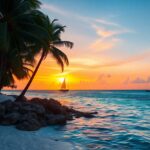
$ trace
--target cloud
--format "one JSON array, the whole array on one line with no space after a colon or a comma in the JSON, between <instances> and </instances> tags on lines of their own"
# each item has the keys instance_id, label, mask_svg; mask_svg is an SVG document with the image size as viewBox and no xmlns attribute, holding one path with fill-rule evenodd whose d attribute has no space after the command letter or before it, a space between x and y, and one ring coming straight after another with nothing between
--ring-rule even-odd
<instances>
[{"instance_id":1,"label":"cloud","mask_svg":"<svg viewBox=\"0 0 150 150\"><path fill-rule=\"evenodd\" d=\"M115 26L115 28L111 26L107 27L109 26L103 26L95 24L92 24L92 27L95 31L98 36L98 38L96 38L94 42L91 44L91 48L94 48L96 50L100 50L98 51L105 50L109 50L120 44L120 42L124 41L116 36L118 36L118 35L131 32L131 31L124 28L117 27L117 29Z\"/></svg>"},{"instance_id":2,"label":"cloud","mask_svg":"<svg viewBox=\"0 0 150 150\"><path fill-rule=\"evenodd\" d=\"M96 31L97 35L98 35L103 38L106 38L111 37L115 35L123 34L124 33L133 32L133 31L126 29L122 27L121 29L121 27L117 28L113 28L112 30L112 26L108 27L107 26L103 26L95 24L92 24L93 29Z\"/></svg>"},{"instance_id":3,"label":"cloud","mask_svg":"<svg viewBox=\"0 0 150 150\"><path fill-rule=\"evenodd\" d=\"M150 77L149 77L146 79L140 78L142 77L137 77L136 79L131 82L131 83L138 84L150 83Z\"/></svg>"},{"instance_id":4,"label":"cloud","mask_svg":"<svg viewBox=\"0 0 150 150\"><path fill-rule=\"evenodd\" d=\"M93 42L90 47L96 51L100 51L107 50L111 49L120 43L121 40L116 38L114 38L110 39L112 38L107 39L109 38L106 38L102 39L98 39Z\"/></svg>"},{"instance_id":5,"label":"cloud","mask_svg":"<svg viewBox=\"0 0 150 150\"><path fill-rule=\"evenodd\" d=\"M101 19L94 19L95 22L102 24L111 26L115 26L119 27L120 25L116 23L105 20Z\"/></svg>"},{"instance_id":6,"label":"cloud","mask_svg":"<svg viewBox=\"0 0 150 150\"><path fill-rule=\"evenodd\" d=\"M109 74L102 73L102 75L101 73L95 81L96 84L97 82L103 84L107 84L108 79L112 77L112 76L113 75Z\"/></svg>"},{"instance_id":7,"label":"cloud","mask_svg":"<svg viewBox=\"0 0 150 150\"><path fill-rule=\"evenodd\" d=\"M78 14L72 13L74 12L66 11L66 10L62 8L51 4L45 3L43 3L41 7L43 9L45 9L49 11L50 12L56 13L60 15L72 18L73 17L80 20L81 21L88 23L95 22L95 23L99 23L104 25L115 26L120 26L119 24L115 23L114 22L99 18L93 18L85 16L83 16Z\"/></svg>"},{"instance_id":8,"label":"cloud","mask_svg":"<svg viewBox=\"0 0 150 150\"><path fill-rule=\"evenodd\" d=\"M110 62L100 65L98 66L101 67L110 67L122 65L127 64L141 60L146 59L144 58L149 58L150 56L150 51L146 51L146 52L136 55L133 56L123 60Z\"/></svg>"},{"instance_id":9,"label":"cloud","mask_svg":"<svg viewBox=\"0 0 150 150\"><path fill-rule=\"evenodd\" d=\"M105 74L103 73L99 75L97 79L97 81L100 81L107 78L111 78L113 76L110 74Z\"/></svg>"},{"instance_id":10,"label":"cloud","mask_svg":"<svg viewBox=\"0 0 150 150\"><path fill-rule=\"evenodd\" d=\"M141 77L137 77L133 80L130 80L129 76L127 79L126 77L126 80L122 83L125 84L143 84L150 83L150 76L148 77L146 78L148 79L144 79Z\"/></svg>"},{"instance_id":11,"label":"cloud","mask_svg":"<svg viewBox=\"0 0 150 150\"><path fill-rule=\"evenodd\" d=\"M70 60L72 64L75 63L89 66L97 65L98 63L98 61L93 59L87 58L73 58Z\"/></svg>"},{"instance_id":12,"label":"cloud","mask_svg":"<svg viewBox=\"0 0 150 150\"><path fill-rule=\"evenodd\" d=\"M89 28L98 35L98 38L93 39L93 42L88 44L90 45L90 47L95 50L107 50L112 48L119 43L120 39L119 41L117 37L116 39L114 36L120 34L125 31L120 31L112 29L109 29L113 27L118 28L120 28L119 24L106 20L99 18L93 18L85 16L80 15L75 13L73 13L57 6L50 4L45 3L42 5L42 9L45 9L49 11L71 19L73 18L79 21L76 21L79 23L84 22L81 24L85 23L88 28L91 27ZM107 25L107 29L106 27Z\"/></svg>"},{"instance_id":13,"label":"cloud","mask_svg":"<svg viewBox=\"0 0 150 150\"><path fill-rule=\"evenodd\" d=\"M112 30L110 30L105 27L96 25L97 24L93 24L92 26L95 31L96 31L97 35L103 38L111 37L112 36L118 34L118 33Z\"/></svg>"},{"instance_id":14,"label":"cloud","mask_svg":"<svg viewBox=\"0 0 150 150\"><path fill-rule=\"evenodd\" d=\"M90 53L96 52L97 54L97 51L110 50L114 48L124 41L117 35L133 32L132 31L123 27L119 24L115 22L107 20L108 19L98 18L93 18L74 13L66 10L62 8L51 4L45 3L42 5L42 9L45 9L49 11L63 16L71 19L73 18L77 20L76 22L81 24L81 26L85 26L94 32L98 36L96 37L95 35L95 38L87 35L83 37L83 35L79 33L78 34L77 39L80 39L80 35L82 37L81 40L76 40L75 38L76 44L81 46L82 43L82 51L80 51L80 56L82 52L83 54L84 52L84 58L86 55L84 50L87 50L88 48L88 53L91 55ZM127 63L141 59L142 59L140 55L140 58L136 58L132 57L133 58L127 58L127 60L124 60L116 61L100 65L99 67L104 67L115 66ZM98 66L97 61L96 63L90 60L82 60L82 62L80 58L79 62L80 62L86 66ZM73 36L74 38L75 34L71 34L70 34L72 38ZM72 59L71 58L72 62L74 63ZM83 40L82 41L82 42L79 41ZM80 44L77 43L81 42L80 43Z\"/></svg>"},{"instance_id":15,"label":"cloud","mask_svg":"<svg viewBox=\"0 0 150 150\"><path fill-rule=\"evenodd\" d=\"M56 13L63 16L68 16L68 12L62 9L51 4L43 3L45 4L42 4L41 8L44 9L45 9L51 12Z\"/></svg>"}]
</instances>

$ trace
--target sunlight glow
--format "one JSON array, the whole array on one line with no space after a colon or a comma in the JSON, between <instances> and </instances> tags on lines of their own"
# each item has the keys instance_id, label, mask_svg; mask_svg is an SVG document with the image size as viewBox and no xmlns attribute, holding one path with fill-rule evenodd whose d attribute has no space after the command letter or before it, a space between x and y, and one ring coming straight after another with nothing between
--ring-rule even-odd
<instances>
[{"instance_id":1,"label":"sunlight glow","mask_svg":"<svg viewBox=\"0 0 150 150\"><path fill-rule=\"evenodd\" d=\"M58 82L61 83L63 83L64 79L64 77L60 77L59 79L58 77Z\"/></svg>"}]
</instances>

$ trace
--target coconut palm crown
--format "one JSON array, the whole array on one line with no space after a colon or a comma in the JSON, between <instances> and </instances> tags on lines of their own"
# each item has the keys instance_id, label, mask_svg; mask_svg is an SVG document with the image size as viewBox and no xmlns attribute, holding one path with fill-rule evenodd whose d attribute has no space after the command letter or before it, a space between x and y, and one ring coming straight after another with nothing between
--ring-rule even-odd
<instances>
[{"instance_id":1,"label":"coconut palm crown","mask_svg":"<svg viewBox=\"0 0 150 150\"><path fill-rule=\"evenodd\" d=\"M73 43L69 41L63 41L61 38L61 33L65 31L65 26L59 25L61 24L56 23L57 20L50 21L50 20L47 15L46 19L45 17L45 22L43 22L44 24L43 23L44 28L48 30L49 36L50 38L46 40L47 44L47 47L42 48L41 52L41 56L37 65L28 83L21 94L19 98L18 96L18 100L21 99L22 96L24 96L29 87L33 80L42 62L47 56L49 54L51 54L57 62L61 67L62 71L64 70L64 64L69 65L69 61L65 53L64 53L58 48L64 46L68 48L72 48L73 47Z\"/></svg>"},{"instance_id":2,"label":"coconut palm crown","mask_svg":"<svg viewBox=\"0 0 150 150\"><path fill-rule=\"evenodd\" d=\"M35 56L46 43L47 42L45 42L49 35L45 29L41 26L41 23L45 17L45 15L38 9L40 6L40 2L37 0L0 0L0 88L1 90L4 86L8 86L14 84L14 76L19 79L22 79L29 76L29 69L25 69L23 64L27 64L32 65L35 61ZM20 60L20 67L15 65L19 65L18 60Z\"/></svg>"}]
</instances>

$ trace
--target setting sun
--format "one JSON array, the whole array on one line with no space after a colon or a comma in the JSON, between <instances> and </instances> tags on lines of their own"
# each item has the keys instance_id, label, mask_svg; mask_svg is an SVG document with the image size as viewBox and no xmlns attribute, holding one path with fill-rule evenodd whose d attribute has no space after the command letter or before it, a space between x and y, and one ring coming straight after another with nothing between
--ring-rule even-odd
<instances>
[{"instance_id":1,"label":"setting sun","mask_svg":"<svg viewBox=\"0 0 150 150\"><path fill-rule=\"evenodd\" d=\"M60 77L59 79L58 77L58 82L60 83L64 83L63 82L65 78L64 77Z\"/></svg>"}]
</instances>

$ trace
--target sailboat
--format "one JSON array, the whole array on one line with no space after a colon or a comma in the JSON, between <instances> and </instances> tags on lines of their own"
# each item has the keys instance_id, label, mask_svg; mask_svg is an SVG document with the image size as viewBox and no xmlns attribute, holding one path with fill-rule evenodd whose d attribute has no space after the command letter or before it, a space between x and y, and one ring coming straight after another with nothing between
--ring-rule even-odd
<instances>
[{"instance_id":1,"label":"sailboat","mask_svg":"<svg viewBox=\"0 0 150 150\"><path fill-rule=\"evenodd\" d=\"M60 91L64 92L68 92L70 90L66 88L66 84L65 77L62 83Z\"/></svg>"}]
</instances>

